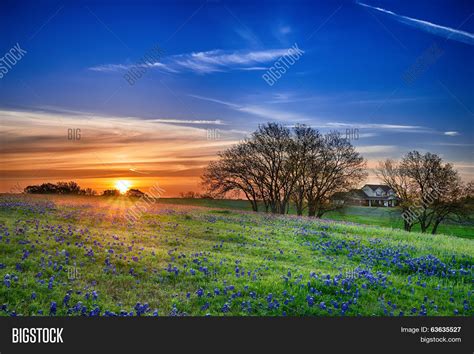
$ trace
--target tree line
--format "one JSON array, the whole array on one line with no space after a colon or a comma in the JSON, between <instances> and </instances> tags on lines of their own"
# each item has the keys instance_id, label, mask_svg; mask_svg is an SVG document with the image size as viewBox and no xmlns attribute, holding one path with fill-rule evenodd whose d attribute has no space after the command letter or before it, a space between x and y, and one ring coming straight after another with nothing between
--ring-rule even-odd
<instances>
[{"instance_id":1,"label":"tree line","mask_svg":"<svg viewBox=\"0 0 474 354\"><path fill-rule=\"evenodd\" d=\"M366 178L365 161L352 144L338 132L331 132L324 135L314 128L304 125L299 125L289 128L277 123L268 123L261 126L247 139L218 154L218 160L211 162L203 174L202 182L210 196L221 197L228 195L239 196L243 195L250 202L253 211L259 211L259 204L263 204L264 211L279 214L288 213L290 204L294 203L298 216L306 212L308 216L321 217L324 213L337 207L330 198L334 193L346 191L355 187Z\"/></svg>"},{"instance_id":2,"label":"tree line","mask_svg":"<svg viewBox=\"0 0 474 354\"><path fill-rule=\"evenodd\" d=\"M97 193L94 189L88 188L82 189L77 183L73 181L67 182L45 183L38 185L31 185L24 188L24 192L28 194L59 194L92 195L96 195Z\"/></svg>"},{"instance_id":3,"label":"tree line","mask_svg":"<svg viewBox=\"0 0 474 354\"><path fill-rule=\"evenodd\" d=\"M99 194L96 191L90 188L82 189L77 183L73 181L67 182L45 183L38 185L31 185L24 188L24 192L28 194L52 194L73 195L77 195L94 196ZM140 197L146 194L138 189L129 189L125 194L125 196L130 197ZM101 195L104 196L120 196L121 194L119 190L115 189L111 189L107 190L104 190Z\"/></svg>"}]
</instances>

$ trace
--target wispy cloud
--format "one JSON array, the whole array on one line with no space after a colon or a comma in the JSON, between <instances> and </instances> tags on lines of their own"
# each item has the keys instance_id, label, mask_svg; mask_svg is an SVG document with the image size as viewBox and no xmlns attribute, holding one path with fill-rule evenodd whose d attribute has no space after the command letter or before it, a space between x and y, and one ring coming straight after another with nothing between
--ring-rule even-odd
<instances>
[{"instance_id":1,"label":"wispy cloud","mask_svg":"<svg viewBox=\"0 0 474 354\"><path fill-rule=\"evenodd\" d=\"M235 70L266 70L265 65L273 62L282 56L286 55L290 49L277 49L253 51L233 51L215 50L174 55L166 57L160 62L152 62L138 65L134 64L107 64L91 67L90 70L102 72L106 72L127 70L133 67L141 67L154 68L165 71L176 73L189 71L201 74L205 74Z\"/></svg>"},{"instance_id":2,"label":"wispy cloud","mask_svg":"<svg viewBox=\"0 0 474 354\"><path fill-rule=\"evenodd\" d=\"M456 136L460 135L460 133L456 131L446 131L445 130L444 135L451 136Z\"/></svg>"},{"instance_id":3,"label":"wispy cloud","mask_svg":"<svg viewBox=\"0 0 474 354\"><path fill-rule=\"evenodd\" d=\"M237 104L230 102L198 95L188 95L194 98L211 102L219 104L224 105L234 110L241 112L247 113L264 119L273 121L278 120L278 121L295 122L303 123L310 120L312 118L304 114L294 112L290 112L282 110L278 110L259 105L249 104Z\"/></svg>"},{"instance_id":4,"label":"wispy cloud","mask_svg":"<svg viewBox=\"0 0 474 354\"><path fill-rule=\"evenodd\" d=\"M353 122L336 122L329 118L306 114L302 112L289 111L276 108L274 104L265 105L248 103L237 104L232 102L205 96L189 94L189 96L194 98L219 104L226 106L233 110L240 112L247 113L257 117L262 118L267 121L276 121L287 122L290 128L297 123L303 123L318 129L334 130L349 129L357 128L365 131L368 135L365 137L370 137L377 136L376 132L394 132L436 134L441 133L428 127L416 125L397 124L375 123ZM281 97L288 98L292 94L286 93Z\"/></svg>"},{"instance_id":5,"label":"wispy cloud","mask_svg":"<svg viewBox=\"0 0 474 354\"><path fill-rule=\"evenodd\" d=\"M140 68L156 68L165 70L171 72L178 72L163 63L157 62L152 63L136 64L107 64L91 67L90 66L89 70L101 72L107 72L124 71L129 69L133 67Z\"/></svg>"},{"instance_id":6,"label":"wispy cloud","mask_svg":"<svg viewBox=\"0 0 474 354\"><path fill-rule=\"evenodd\" d=\"M448 39L450 39L465 43L470 45L474 45L474 34L457 29L452 28L440 25L434 23L397 14L398 13L381 8L369 5L361 2L357 2L357 4L366 7L383 13L390 16L396 20L407 25L411 26L432 34Z\"/></svg>"},{"instance_id":7,"label":"wispy cloud","mask_svg":"<svg viewBox=\"0 0 474 354\"><path fill-rule=\"evenodd\" d=\"M398 147L393 145L371 145L367 146L357 146L356 148L360 153L367 154L376 154L393 153L397 151Z\"/></svg>"},{"instance_id":8,"label":"wispy cloud","mask_svg":"<svg viewBox=\"0 0 474 354\"><path fill-rule=\"evenodd\" d=\"M189 120L169 119L154 119L150 121L152 121L157 123L178 124L189 124L194 125L192 124L209 125L222 125L226 124L221 120L217 119L218 120Z\"/></svg>"},{"instance_id":9,"label":"wispy cloud","mask_svg":"<svg viewBox=\"0 0 474 354\"><path fill-rule=\"evenodd\" d=\"M0 153L2 157L2 168L0 172L0 185L4 182L3 178L23 177L34 178L108 178L112 176L133 176L133 173L145 173L154 176L199 176L202 168L221 150L228 145L228 141L238 140L245 132L235 131L224 126L221 132L223 136L217 140L208 139L206 126L199 126L203 124L224 124L219 120L146 119L140 117L127 117L94 115L94 119L88 120L88 114L81 119L77 114L0 110L0 119L4 128L0 133L0 140L9 144L0 144ZM68 141L69 128L81 129L81 141Z\"/></svg>"},{"instance_id":10,"label":"wispy cloud","mask_svg":"<svg viewBox=\"0 0 474 354\"><path fill-rule=\"evenodd\" d=\"M391 131L400 132L416 132L420 133L425 132L432 132L429 128L421 126L411 125L392 124L378 123L351 123L333 122L325 123L325 127L334 128L353 128L366 129Z\"/></svg>"}]
</instances>

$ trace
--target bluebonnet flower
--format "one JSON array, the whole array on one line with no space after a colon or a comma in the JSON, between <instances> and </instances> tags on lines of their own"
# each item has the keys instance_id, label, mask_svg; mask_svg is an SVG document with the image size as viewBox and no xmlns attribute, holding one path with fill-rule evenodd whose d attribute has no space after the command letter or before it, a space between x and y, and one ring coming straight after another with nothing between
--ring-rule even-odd
<instances>
[{"instance_id":1,"label":"bluebonnet flower","mask_svg":"<svg viewBox=\"0 0 474 354\"><path fill-rule=\"evenodd\" d=\"M4 277L4 281L3 281L5 286L8 288L10 288L11 285L10 276L11 275L7 274Z\"/></svg>"},{"instance_id":2,"label":"bluebonnet flower","mask_svg":"<svg viewBox=\"0 0 474 354\"><path fill-rule=\"evenodd\" d=\"M56 302L52 301L50 305L50 316L52 315L56 315L57 307L57 306Z\"/></svg>"},{"instance_id":3,"label":"bluebonnet flower","mask_svg":"<svg viewBox=\"0 0 474 354\"><path fill-rule=\"evenodd\" d=\"M52 276L49 281L48 285L48 289L50 289L50 291L53 287L54 280L54 276Z\"/></svg>"},{"instance_id":4,"label":"bluebonnet flower","mask_svg":"<svg viewBox=\"0 0 474 354\"><path fill-rule=\"evenodd\" d=\"M70 300L70 295L68 294L67 293L63 299L63 304L66 306L68 306L68 304Z\"/></svg>"},{"instance_id":5,"label":"bluebonnet flower","mask_svg":"<svg viewBox=\"0 0 474 354\"><path fill-rule=\"evenodd\" d=\"M226 302L223 306L221 310L222 312L227 313L230 309L229 304Z\"/></svg>"}]
</instances>

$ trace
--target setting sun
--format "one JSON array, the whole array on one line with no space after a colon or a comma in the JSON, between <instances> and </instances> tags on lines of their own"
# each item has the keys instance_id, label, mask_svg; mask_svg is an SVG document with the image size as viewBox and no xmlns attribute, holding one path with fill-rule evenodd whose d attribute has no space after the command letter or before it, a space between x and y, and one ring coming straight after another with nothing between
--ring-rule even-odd
<instances>
[{"instance_id":1,"label":"setting sun","mask_svg":"<svg viewBox=\"0 0 474 354\"><path fill-rule=\"evenodd\" d=\"M125 180L120 180L115 183L116 190L117 189L119 190L121 194L123 194L127 192L131 186L131 184L129 181Z\"/></svg>"}]
</instances>

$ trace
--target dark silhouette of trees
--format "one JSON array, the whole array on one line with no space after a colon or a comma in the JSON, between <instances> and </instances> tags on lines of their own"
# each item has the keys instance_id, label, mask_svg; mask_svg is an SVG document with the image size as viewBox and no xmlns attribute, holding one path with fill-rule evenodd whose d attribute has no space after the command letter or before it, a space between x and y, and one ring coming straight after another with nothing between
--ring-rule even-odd
<instances>
[{"instance_id":1,"label":"dark silhouette of trees","mask_svg":"<svg viewBox=\"0 0 474 354\"><path fill-rule=\"evenodd\" d=\"M246 143L248 147L247 152L251 161L248 171L252 178L250 182L256 186L255 194L252 198L255 205L258 198L263 199L265 206L273 213L285 214L287 211L288 204L292 195L299 171L296 167L299 163L297 153L296 144L291 135L290 129L275 123L271 123L260 126L258 129Z\"/></svg>"},{"instance_id":2,"label":"dark silhouette of trees","mask_svg":"<svg viewBox=\"0 0 474 354\"><path fill-rule=\"evenodd\" d=\"M40 185L33 185L25 187L24 192L30 194L55 194L57 193L56 186L55 184L49 183L44 183Z\"/></svg>"},{"instance_id":3,"label":"dark silhouette of trees","mask_svg":"<svg viewBox=\"0 0 474 354\"><path fill-rule=\"evenodd\" d=\"M203 176L203 183L207 189L209 195L211 195L215 198L219 198L229 194L237 196L242 192L251 204L253 211L258 211L258 203L259 199L267 198L263 194L262 188L263 182L259 178L258 171L254 169L250 145L244 142L218 153L219 159L210 163Z\"/></svg>"},{"instance_id":4,"label":"dark silhouette of trees","mask_svg":"<svg viewBox=\"0 0 474 354\"><path fill-rule=\"evenodd\" d=\"M266 211L282 214L287 213L292 199L295 203L299 216L307 207L309 216L321 217L325 212L335 207L329 197L336 191L345 191L353 187L365 177L363 158L358 154L348 140L335 133L328 134L325 138L315 129L300 124L291 129L275 123L269 123L259 127L248 139L218 154L219 160L210 163L203 176L203 183L211 195L222 196L227 194L244 195L252 205L252 210L257 211L259 202L263 202Z\"/></svg>"},{"instance_id":5,"label":"dark silhouette of trees","mask_svg":"<svg viewBox=\"0 0 474 354\"><path fill-rule=\"evenodd\" d=\"M79 193L81 189L79 185L75 182L72 181L68 182L57 182L56 187L57 193L60 194L79 194Z\"/></svg>"},{"instance_id":6,"label":"dark silhouette of trees","mask_svg":"<svg viewBox=\"0 0 474 354\"><path fill-rule=\"evenodd\" d=\"M121 194L119 190L115 189L111 189L109 190L105 190L103 191L102 196L120 196Z\"/></svg>"},{"instance_id":7,"label":"dark silhouette of trees","mask_svg":"<svg viewBox=\"0 0 474 354\"><path fill-rule=\"evenodd\" d=\"M24 190L25 193L32 194L62 194L85 195L94 195L97 193L90 188L82 189L80 187L77 183L73 181L67 182L57 182L56 184L50 183L44 183L40 185L35 185L27 186Z\"/></svg>"},{"instance_id":8,"label":"dark silhouette of trees","mask_svg":"<svg viewBox=\"0 0 474 354\"><path fill-rule=\"evenodd\" d=\"M294 128L295 140L298 151L299 155L300 153L298 168L298 174L292 196L292 199L296 208L297 215L301 216L307 207L305 202L308 191L311 187L308 182L307 178L311 172L312 164L312 160L316 160L320 158L321 150L322 150L323 138L318 131L303 125L298 125Z\"/></svg>"},{"instance_id":9,"label":"dark silhouette of trees","mask_svg":"<svg viewBox=\"0 0 474 354\"><path fill-rule=\"evenodd\" d=\"M138 189L130 189L124 194L128 197L130 197L139 198L145 196L146 194Z\"/></svg>"}]
</instances>

